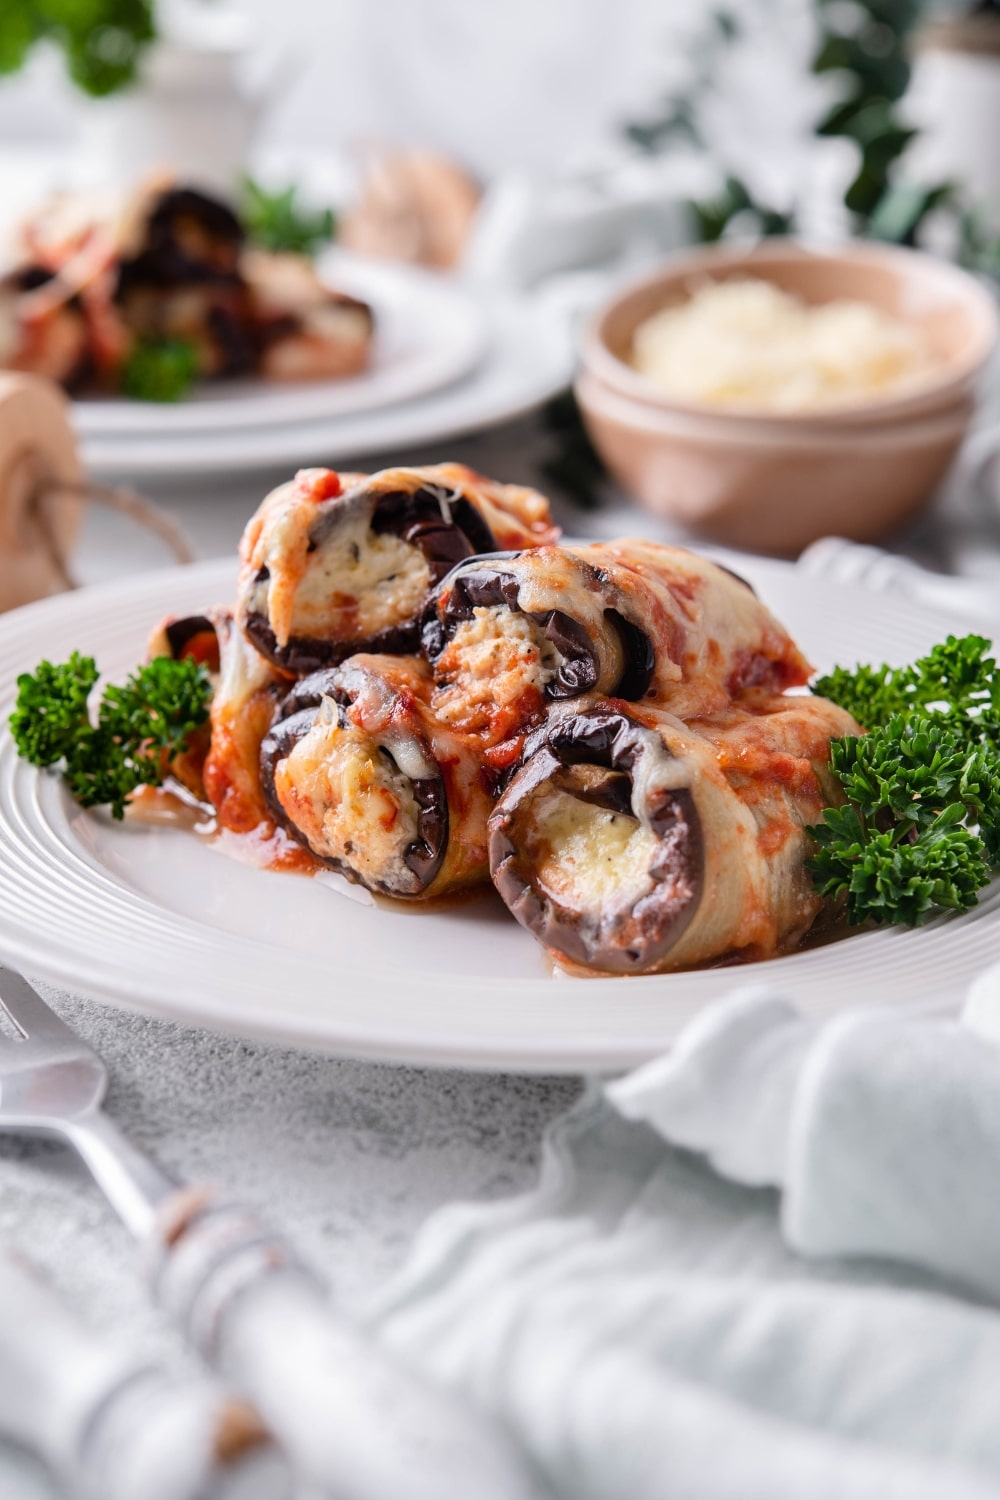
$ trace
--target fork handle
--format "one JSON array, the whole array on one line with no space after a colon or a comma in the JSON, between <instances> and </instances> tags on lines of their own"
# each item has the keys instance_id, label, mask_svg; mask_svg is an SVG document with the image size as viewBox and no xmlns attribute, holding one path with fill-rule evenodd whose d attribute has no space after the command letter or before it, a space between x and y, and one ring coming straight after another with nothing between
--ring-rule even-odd
<instances>
[{"instance_id":1,"label":"fork handle","mask_svg":"<svg viewBox=\"0 0 1000 1500\"><path fill-rule=\"evenodd\" d=\"M0 1433L34 1450L60 1473L69 1490L85 1500L229 1500L291 1500L289 1468L250 1409L202 1377L178 1378L81 1325L30 1264L0 1253Z\"/></svg>"},{"instance_id":2,"label":"fork handle","mask_svg":"<svg viewBox=\"0 0 1000 1500\"><path fill-rule=\"evenodd\" d=\"M142 1151L136 1147L102 1108L95 1107L62 1124L61 1133L77 1152L121 1219L137 1239L145 1240L155 1227L160 1208L175 1195L178 1186Z\"/></svg>"},{"instance_id":3,"label":"fork handle","mask_svg":"<svg viewBox=\"0 0 1000 1500\"><path fill-rule=\"evenodd\" d=\"M311 1481L343 1500L469 1500L531 1500L542 1492L498 1427L464 1403L390 1355L352 1324L336 1315L325 1289L285 1242L250 1211L214 1198L209 1191L181 1190L162 1212L153 1245L152 1280L158 1296L209 1361L252 1399L266 1421Z\"/></svg>"}]
</instances>

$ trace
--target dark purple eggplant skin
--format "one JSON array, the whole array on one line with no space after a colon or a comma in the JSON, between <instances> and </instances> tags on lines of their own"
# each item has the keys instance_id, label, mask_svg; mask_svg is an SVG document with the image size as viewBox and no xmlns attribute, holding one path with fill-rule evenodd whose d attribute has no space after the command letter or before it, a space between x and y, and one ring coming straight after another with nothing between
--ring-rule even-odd
<instances>
[{"instance_id":1,"label":"dark purple eggplant skin","mask_svg":"<svg viewBox=\"0 0 1000 1500\"><path fill-rule=\"evenodd\" d=\"M296 682L278 706L271 729L262 742L260 754L261 783L268 806L276 821L319 862L358 884L358 877L351 867L314 849L305 834L289 816L277 795L275 781L277 767L314 725L323 698L328 697L338 704L341 722L345 723L349 697L336 679L336 670L327 668ZM439 772L436 776L412 780L410 784L419 809L418 837L404 853L404 862L418 882L408 896L420 896L432 882L441 866L447 849L449 833L449 807L443 778ZM400 892L378 882L374 888L382 894L399 897Z\"/></svg>"},{"instance_id":2,"label":"dark purple eggplant skin","mask_svg":"<svg viewBox=\"0 0 1000 1500\"><path fill-rule=\"evenodd\" d=\"M477 553L494 551L496 544L492 531L475 507L464 496L452 494L442 496L433 486L425 485L414 492L389 491L378 498L371 520L371 528L377 534L393 534L419 548L429 565L433 587L458 563ZM442 511L442 497L446 503L447 517Z\"/></svg>"},{"instance_id":3,"label":"dark purple eggplant skin","mask_svg":"<svg viewBox=\"0 0 1000 1500\"><path fill-rule=\"evenodd\" d=\"M580 789L571 785L570 767L586 763L608 771L606 782L583 793L583 799L625 814L632 810L632 772L649 746L648 731L623 711L612 707L586 709L543 725L527 741L524 760L498 802L488 823L491 878L508 909L548 950L586 968L614 974L654 972L694 918L704 892L704 856L703 833L694 799L687 789L671 790L651 812L650 822L661 843L652 870L654 889L616 922L602 921L602 913L567 908L534 885L518 849L518 821L520 812L545 783L562 784L579 796ZM687 893L677 896L678 885Z\"/></svg>"},{"instance_id":4,"label":"dark purple eggplant skin","mask_svg":"<svg viewBox=\"0 0 1000 1500\"><path fill-rule=\"evenodd\" d=\"M245 619L243 630L250 643L266 658L282 670L297 676L310 675L320 670L337 666L354 654L369 653L392 655L411 655L417 650L419 631L417 622L379 632L373 635L344 642L334 642L292 635L284 647L279 645L267 619L259 613L251 613Z\"/></svg>"},{"instance_id":5,"label":"dark purple eggplant skin","mask_svg":"<svg viewBox=\"0 0 1000 1500\"><path fill-rule=\"evenodd\" d=\"M217 623L202 614L171 620L165 628L165 633L172 657L176 659L182 655L185 646L192 640L202 634L212 633L218 637Z\"/></svg>"},{"instance_id":6,"label":"dark purple eggplant skin","mask_svg":"<svg viewBox=\"0 0 1000 1500\"><path fill-rule=\"evenodd\" d=\"M460 623L471 618L476 607L503 607L519 612L519 584L514 574L503 569L503 562L522 554L508 552L477 556L457 565L441 582L429 600L421 627L421 649L432 664L439 658ZM524 612L537 623L563 656L562 666L546 690L551 701L576 698L594 690L598 675L597 655L587 632L569 612L557 609L543 612ZM642 698L649 687L655 663L652 643L642 629L611 608L604 612L621 639L626 667L613 690L613 696L632 701ZM480 567L483 562L493 562L493 570ZM599 580L598 570L586 567Z\"/></svg>"},{"instance_id":7,"label":"dark purple eggplant skin","mask_svg":"<svg viewBox=\"0 0 1000 1500\"><path fill-rule=\"evenodd\" d=\"M390 490L377 496L369 523L374 534L392 534L419 549L428 564L431 589L459 563L482 552L491 553L495 547L493 533L472 504L461 495L439 493L433 486L423 485L414 491ZM367 636L339 641L293 635L284 646L279 645L267 618L258 611L246 615L243 630L256 649L280 668L295 675L309 674L325 666L336 666L354 654L365 652L398 655L415 654L420 648L422 610L410 620ZM321 510L309 534L309 552L317 551L342 517L342 508L333 503ZM358 494L359 503L366 501L363 489Z\"/></svg>"}]
</instances>

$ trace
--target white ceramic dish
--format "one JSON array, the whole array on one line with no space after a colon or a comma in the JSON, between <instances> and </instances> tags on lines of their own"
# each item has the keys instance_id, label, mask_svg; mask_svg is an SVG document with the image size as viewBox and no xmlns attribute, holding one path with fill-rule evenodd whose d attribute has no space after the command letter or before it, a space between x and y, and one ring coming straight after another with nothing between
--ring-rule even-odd
<instances>
[{"instance_id":1,"label":"white ceramic dish","mask_svg":"<svg viewBox=\"0 0 1000 1500\"><path fill-rule=\"evenodd\" d=\"M488 344L486 320L473 298L457 283L416 268L368 260L342 252L331 252L319 265L328 284L370 302L375 311L376 329L370 368L358 375L339 379L293 383L247 379L204 384L182 403L158 404L103 396L74 402L74 422L83 439L142 438L175 440L189 435L269 430L292 422L338 420L426 395L468 374L485 355Z\"/></svg>"},{"instance_id":2,"label":"white ceramic dish","mask_svg":"<svg viewBox=\"0 0 1000 1500\"><path fill-rule=\"evenodd\" d=\"M56 779L18 760L6 726L18 672L77 648L94 654L108 676L120 679L140 658L149 626L164 612L189 610L231 595L234 571L228 563L211 563L46 601L0 619L0 955L28 972L93 996L184 1022L375 1059L505 1070L586 1071L620 1069L661 1052L705 1001L749 982L777 986L817 1019L856 1006L926 1008L955 1003L1000 947L1000 881L971 914L937 919L919 931L877 930L769 963L655 977L574 979L554 973L544 954L490 894L449 910L430 912L365 904L317 880L249 869L182 830L123 825L79 810ZM914 605L799 572L787 563L745 559L739 565L819 667L876 659L905 662L963 623Z\"/></svg>"},{"instance_id":3,"label":"white ceramic dish","mask_svg":"<svg viewBox=\"0 0 1000 1500\"><path fill-rule=\"evenodd\" d=\"M350 460L437 443L523 416L569 384L575 359L569 325L563 313L527 298L494 301L484 308L487 353L465 376L419 398L373 408L345 416L267 424L238 431L224 427L175 435L143 433L81 434L83 463L89 472L111 478L164 477L300 467L312 464L343 465Z\"/></svg>"}]
</instances>

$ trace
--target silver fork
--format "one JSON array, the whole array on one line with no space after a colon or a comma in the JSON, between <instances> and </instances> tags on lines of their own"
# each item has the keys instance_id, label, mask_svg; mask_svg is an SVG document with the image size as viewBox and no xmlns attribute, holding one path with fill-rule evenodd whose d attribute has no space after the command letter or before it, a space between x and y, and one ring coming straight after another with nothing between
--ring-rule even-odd
<instances>
[{"instance_id":1,"label":"silver fork","mask_svg":"<svg viewBox=\"0 0 1000 1500\"><path fill-rule=\"evenodd\" d=\"M300 1261L288 1243L251 1210L223 1199L213 1189L178 1186L125 1138L102 1109L108 1071L94 1052L65 1025L17 972L0 967L0 1004L24 1040L0 1040L0 1131L52 1135L69 1143L80 1155L124 1222L143 1244L153 1291L203 1356L251 1399L306 1478L344 1500L464 1500L473 1491L479 1500L531 1500L539 1489L497 1427L392 1358L334 1311L323 1283Z\"/></svg>"},{"instance_id":2,"label":"silver fork","mask_svg":"<svg viewBox=\"0 0 1000 1500\"><path fill-rule=\"evenodd\" d=\"M127 1227L141 1240L152 1234L161 1207L176 1194L177 1185L126 1138L102 1108L109 1077L104 1063L51 1009L21 975L9 969L0 969L0 1005L24 1041L7 1045L0 1037L0 1129L10 1132L59 1136L77 1151Z\"/></svg>"}]
</instances>

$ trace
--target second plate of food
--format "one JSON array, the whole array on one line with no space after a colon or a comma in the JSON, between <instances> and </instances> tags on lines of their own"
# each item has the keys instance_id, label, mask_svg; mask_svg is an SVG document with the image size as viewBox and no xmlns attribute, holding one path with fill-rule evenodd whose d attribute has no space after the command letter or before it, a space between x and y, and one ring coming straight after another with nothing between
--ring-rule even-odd
<instances>
[{"instance_id":1,"label":"second plate of food","mask_svg":"<svg viewBox=\"0 0 1000 1500\"><path fill-rule=\"evenodd\" d=\"M0 954L30 973L104 1000L184 1022L372 1059L518 1071L611 1071L646 1059L669 1047L683 1025L709 1000L748 983L771 985L818 1019L852 1007L930 1008L958 1002L972 977L994 958L1000 934L1000 882L994 882L971 913L938 918L920 929L865 931L768 962L643 977L571 977L554 966L490 891L432 910L376 900L335 880L261 870L229 859L219 847L179 826L124 823L78 808L57 778L20 761L6 725L20 672L78 649L94 655L110 680L121 680L142 656L151 623L164 614L192 612L233 595L232 565L211 563L47 601L0 621ZM803 574L789 564L747 559L740 568L820 670L865 659L905 663L966 624L892 598Z\"/></svg>"},{"instance_id":2,"label":"second plate of food","mask_svg":"<svg viewBox=\"0 0 1000 1500\"><path fill-rule=\"evenodd\" d=\"M90 397L74 401L74 424L83 439L179 438L183 436L273 430L289 423L341 418L374 411L430 394L469 374L485 355L488 344L487 322L472 296L455 282L417 268L369 260L341 251L327 252L316 267L326 284L370 304L375 318L371 363L363 372L334 379L284 382L251 377L202 384L189 398L175 404L132 400L122 397Z\"/></svg>"}]
</instances>

